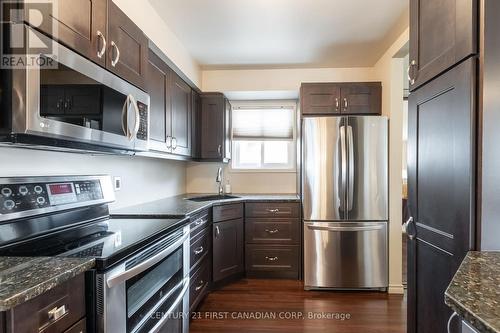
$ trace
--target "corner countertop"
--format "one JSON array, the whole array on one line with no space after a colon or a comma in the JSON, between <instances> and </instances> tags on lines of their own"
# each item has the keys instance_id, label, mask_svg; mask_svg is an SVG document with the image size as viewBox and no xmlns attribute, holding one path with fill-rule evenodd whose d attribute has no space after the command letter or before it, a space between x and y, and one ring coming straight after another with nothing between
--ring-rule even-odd
<instances>
[{"instance_id":1,"label":"corner countertop","mask_svg":"<svg viewBox=\"0 0 500 333\"><path fill-rule=\"evenodd\" d=\"M127 217L139 215L147 217L158 218L183 218L191 215L203 210L216 206L226 204L245 202L300 202L299 196L295 194L230 194L239 197L233 199L217 200L201 202L190 201L189 198L198 197L209 195L214 195L213 194L186 194L162 199L150 202L111 211L111 215L117 217Z\"/></svg>"},{"instance_id":2,"label":"corner countertop","mask_svg":"<svg viewBox=\"0 0 500 333\"><path fill-rule=\"evenodd\" d=\"M445 303L463 319L480 332L496 333L500 332L500 252L469 252L462 263L445 293Z\"/></svg>"},{"instance_id":3,"label":"corner countertop","mask_svg":"<svg viewBox=\"0 0 500 333\"><path fill-rule=\"evenodd\" d=\"M78 275L90 269L94 266L94 259L84 258L41 257L0 257L0 312L9 310L46 292Z\"/></svg>"}]
</instances>

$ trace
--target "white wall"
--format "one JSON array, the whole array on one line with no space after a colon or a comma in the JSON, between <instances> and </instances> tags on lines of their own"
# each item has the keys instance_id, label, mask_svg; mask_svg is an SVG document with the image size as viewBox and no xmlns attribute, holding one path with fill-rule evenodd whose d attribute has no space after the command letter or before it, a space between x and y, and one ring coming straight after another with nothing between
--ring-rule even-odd
<instances>
[{"instance_id":1,"label":"white wall","mask_svg":"<svg viewBox=\"0 0 500 333\"><path fill-rule=\"evenodd\" d=\"M390 195L389 200L389 223L389 291L393 293L403 293L402 278L402 174L403 142L402 138L403 132L403 92L404 82L402 73L404 72L404 58L399 58L395 57L399 52L408 43L409 37L409 30L407 29L392 45L376 64L375 67L376 74L382 82L383 88L383 96L382 100L383 114L390 117L390 133L389 180L390 186L389 191Z\"/></svg>"},{"instance_id":2,"label":"white wall","mask_svg":"<svg viewBox=\"0 0 500 333\"><path fill-rule=\"evenodd\" d=\"M96 156L22 149L14 148L0 148L0 177L50 175L79 175L108 174L114 176L120 176L122 180L122 190L116 193L116 202L110 208L118 208L141 203L186 192L186 173L185 162L160 160L126 156Z\"/></svg>"},{"instance_id":3,"label":"white wall","mask_svg":"<svg viewBox=\"0 0 500 333\"><path fill-rule=\"evenodd\" d=\"M158 13L152 6L148 0L113 0L118 6L123 11L135 22L148 37L152 41L156 44L175 65L197 86L201 88L201 72L199 64L197 63L177 37L170 29Z\"/></svg>"}]
</instances>

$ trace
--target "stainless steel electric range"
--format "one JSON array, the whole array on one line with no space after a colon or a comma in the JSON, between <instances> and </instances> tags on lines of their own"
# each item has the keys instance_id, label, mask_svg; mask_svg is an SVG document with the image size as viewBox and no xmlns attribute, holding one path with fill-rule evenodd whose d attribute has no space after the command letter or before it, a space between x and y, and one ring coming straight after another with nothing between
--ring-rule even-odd
<instances>
[{"instance_id":1,"label":"stainless steel electric range","mask_svg":"<svg viewBox=\"0 0 500 333\"><path fill-rule=\"evenodd\" d=\"M111 179L107 176L73 176L61 177L0 178L0 256L44 256L95 257L95 269L86 274L88 331L117 333L166 332L189 332L189 219L151 219L147 218L117 219L109 217L108 204L115 200Z\"/></svg>"}]
</instances>

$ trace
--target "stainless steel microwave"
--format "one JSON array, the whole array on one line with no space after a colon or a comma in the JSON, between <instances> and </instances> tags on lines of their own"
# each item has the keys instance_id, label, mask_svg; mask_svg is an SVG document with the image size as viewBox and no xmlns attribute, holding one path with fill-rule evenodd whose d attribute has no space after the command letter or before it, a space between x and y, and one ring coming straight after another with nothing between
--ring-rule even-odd
<instances>
[{"instance_id":1,"label":"stainless steel microwave","mask_svg":"<svg viewBox=\"0 0 500 333\"><path fill-rule=\"evenodd\" d=\"M80 143L88 147L106 147L123 151L148 151L149 127L149 95L145 92L89 60L26 25L23 24L25 44L31 46L30 39L36 39L54 46L51 54L35 53L36 60L29 59L31 65L19 68L2 69L2 81L0 101L4 115L0 120L4 141L6 137L14 138L18 136L23 136L31 138L24 144L58 146L60 142ZM4 37L3 44L5 50L8 39ZM4 29L12 29L12 25L5 25ZM31 50L26 47L26 54L32 54ZM10 36L9 32L3 31L3 36Z\"/></svg>"}]
</instances>

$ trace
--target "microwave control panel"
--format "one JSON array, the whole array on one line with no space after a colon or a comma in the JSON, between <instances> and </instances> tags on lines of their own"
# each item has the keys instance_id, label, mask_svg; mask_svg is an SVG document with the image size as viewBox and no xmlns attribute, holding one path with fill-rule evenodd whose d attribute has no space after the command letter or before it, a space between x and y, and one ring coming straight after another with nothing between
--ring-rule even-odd
<instances>
[{"instance_id":1,"label":"microwave control panel","mask_svg":"<svg viewBox=\"0 0 500 333\"><path fill-rule=\"evenodd\" d=\"M103 199L103 193L99 180L90 180L86 181L77 181L57 183L40 183L18 184L0 184L0 215L16 213L27 211L71 204L89 202Z\"/></svg>"},{"instance_id":2,"label":"microwave control panel","mask_svg":"<svg viewBox=\"0 0 500 333\"><path fill-rule=\"evenodd\" d=\"M148 106L140 102L136 104L138 105L140 120L139 126L139 130L137 134L137 139L145 141L149 140L148 139L148 130L149 126L148 115Z\"/></svg>"}]
</instances>

